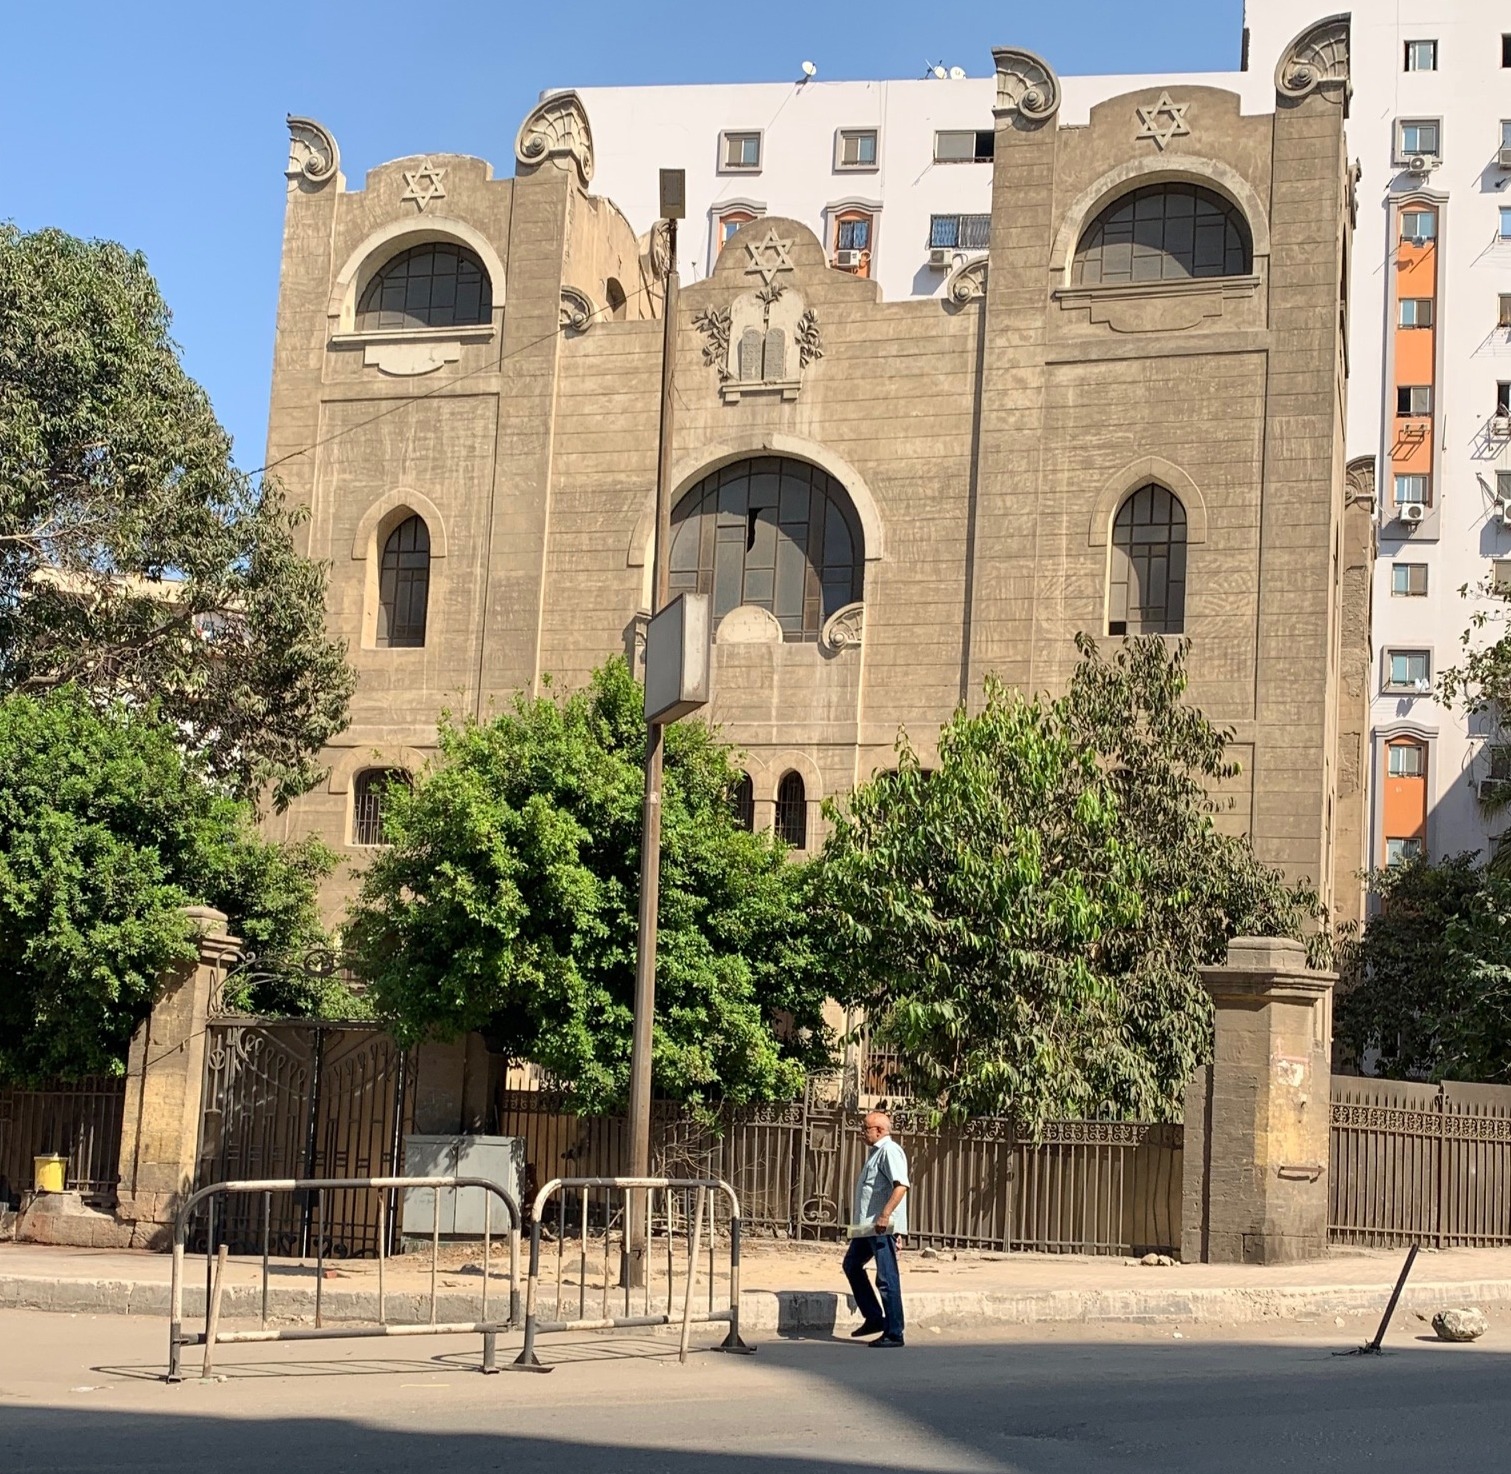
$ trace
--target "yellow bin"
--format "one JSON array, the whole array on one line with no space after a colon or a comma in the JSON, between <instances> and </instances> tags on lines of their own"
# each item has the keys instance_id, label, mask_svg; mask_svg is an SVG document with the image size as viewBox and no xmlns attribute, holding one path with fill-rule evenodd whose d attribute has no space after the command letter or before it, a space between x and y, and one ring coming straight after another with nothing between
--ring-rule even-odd
<instances>
[{"instance_id":1,"label":"yellow bin","mask_svg":"<svg viewBox=\"0 0 1511 1474\"><path fill-rule=\"evenodd\" d=\"M38 1155L34 1157L34 1190L40 1193L62 1193L65 1189L65 1173L68 1159L64 1156L55 1155Z\"/></svg>"}]
</instances>

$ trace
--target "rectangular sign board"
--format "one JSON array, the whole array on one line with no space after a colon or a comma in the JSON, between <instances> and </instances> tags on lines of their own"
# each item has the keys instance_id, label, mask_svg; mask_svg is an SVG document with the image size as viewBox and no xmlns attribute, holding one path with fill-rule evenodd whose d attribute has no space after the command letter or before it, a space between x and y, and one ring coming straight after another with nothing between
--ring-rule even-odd
<instances>
[{"instance_id":1,"label":"rectangular sign board","mask_svg":"<svg viewBox=\"0 0 1511 1474\"><path fill-rule=\"evenodd\" d=\"M711 656L710 597L706 594L685 593L678 596L650 620L647 631L645 670L645 709L647 722L668 725L708 703Z\"/></svg>"}]
</instances>

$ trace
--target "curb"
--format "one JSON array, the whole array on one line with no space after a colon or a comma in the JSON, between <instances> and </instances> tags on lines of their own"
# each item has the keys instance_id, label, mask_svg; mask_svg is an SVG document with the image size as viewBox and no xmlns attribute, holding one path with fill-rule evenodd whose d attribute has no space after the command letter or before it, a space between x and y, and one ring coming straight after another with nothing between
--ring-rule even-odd
<instances>
[{"instance_id":1,"label":"curb","mask_svg":"<svg viewBox=\"0 0 1511 1474\"><path fill-rule=\"evenodd\" d=\"M966 1329L987 1325L1146 1323L1231 1325L1382 1314L1390 1285L1040 1291L1020 1293L984 1291L926 1291L906 1295L909 1326ZM78 1314L124 1314L168 1318L169 1288L166 1283L103 1279L57 1279L0 1275L0 1309L27 1309ZM833 1292L746 1290L742 1295L742 1328L786 1334L846 1332L854 1316L848 1296ZM1474 1282L1424 1282L1407 1285L1397 1312L1433 1312L1450 1305L1511 1306L1511 1279ZM327 1286L321 1299L328 1319L376 1319L377 1293ZM301 1321L313 1318L311 1290L272 1288L268 1306L273 1319ZM421 1322L429 1317L428 1293L396 1290L386 1297L390 1320ZM231 1285L224 1291L223 1314L232 1319L255 1317L260 1313L260 1288L255 1285ZM441 1292L436 1311L441 1320L473 1319L480 1309L477 1293ZM204 1315L203 1282L185 1285L185 1318ZM490 1309L507 1312L507 1287L490 1292Z\"/></svg>"}]
</instances>

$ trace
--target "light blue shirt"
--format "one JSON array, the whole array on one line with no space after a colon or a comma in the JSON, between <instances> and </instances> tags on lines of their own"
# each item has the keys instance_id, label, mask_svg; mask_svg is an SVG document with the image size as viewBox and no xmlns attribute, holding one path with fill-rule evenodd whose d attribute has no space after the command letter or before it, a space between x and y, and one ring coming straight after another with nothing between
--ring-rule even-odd
<instances>
[{"instance_id":1,"label":"light blue shirt","mask_svg":"<svg viewBox=\"0 0 1511 1474\"><path fill-rule=\"evenodd\" d=\"M886 1135L870 1147L857 1182L855 1197L854 1223L873 1221L883 1210L895 1186L910 1186L908 1165L905 1152L892 1136ZM892 1230L899 1235L907 1233L907 1199L905 1195L891 1216Z\"/></svg>"}]
</instances>

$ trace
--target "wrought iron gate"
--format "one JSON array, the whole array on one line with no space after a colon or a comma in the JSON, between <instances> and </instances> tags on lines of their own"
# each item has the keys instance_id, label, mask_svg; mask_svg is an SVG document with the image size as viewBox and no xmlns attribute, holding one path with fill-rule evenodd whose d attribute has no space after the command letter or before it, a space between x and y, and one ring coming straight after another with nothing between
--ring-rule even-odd
<instances>
[{"instance_id":1,"label":"wrought iron gate","mask_svg":"<svg viewBox=\"0 0 1511 1474\"><path fill-rule=\"evenodd\" d=\"M383 1030L370 1025L220 1020L208 1024L205 1089L196 1188L238 1179L387 1177L401 1173L402 1140L411 1116L413 1061ZM328 1193L319 1211L307 1194L282 1195L272 1208L271 1239L274 1253L301 1256L314 1253L320 1240L329 1257L367 1257L392 1244L395 1226L379 1192L354 1189ZM259 1251L263 1236L262 1203L231 1198L217 1223L208 1219L196 1229L200 1242L226 1243L234 1253Z\"/></svg>"}]
</instances>

